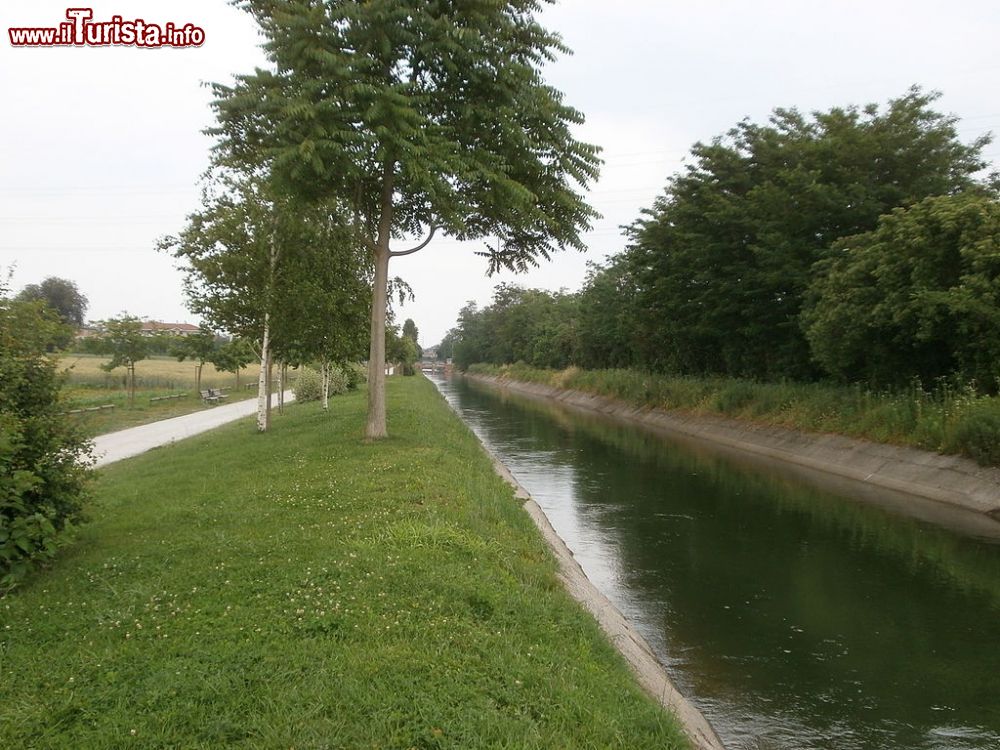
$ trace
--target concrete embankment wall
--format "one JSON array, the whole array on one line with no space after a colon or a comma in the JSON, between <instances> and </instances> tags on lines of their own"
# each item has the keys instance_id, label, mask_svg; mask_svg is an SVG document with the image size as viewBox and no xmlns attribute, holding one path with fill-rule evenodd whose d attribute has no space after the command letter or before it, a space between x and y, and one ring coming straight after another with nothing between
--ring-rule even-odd
<instances>
[{"instance_id":1,"label":"concrete embankment wall","mask_svg":"<svg viewBox=\"0 0 1000 750\"><path fill-rule=\"evenodd\" d=\"M857 487L876 488L971 512L981 517L981 529L1000 528L1000 469L982 467L968 459L909 448L870 442L836 435L809 433L726 418L637 408L620 401L583 392L481 375L467 375L470 379L514 392L645 425L667 433L709 443L726 449L847 481L847 486L841 481L837 489L843 490ZM948 525L952 521L938 518L928 503L918 504L916 515ZM912 511L897 500L888 504ZM866 500L865 491L857 495Z\"/></svg>"}]
</instances>

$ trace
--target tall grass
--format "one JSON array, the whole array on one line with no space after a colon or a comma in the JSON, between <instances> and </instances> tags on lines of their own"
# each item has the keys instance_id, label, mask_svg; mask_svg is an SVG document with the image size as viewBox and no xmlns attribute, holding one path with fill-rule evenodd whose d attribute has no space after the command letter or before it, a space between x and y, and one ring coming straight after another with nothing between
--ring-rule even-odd
<instances>
[{"instance_id":1,"label":"tall grass","mask_svg":"<svg viewBox=\"0 0 1000 750\"><path fill-rule=\"evenodd\" d=\"M542 370L521 363L503 366L476 364L469 372L583 391L643 407L677 410L695 414L717 415L816 432L833 433L969 457L984 465L1000 465L1000 397L980 395L972 385L956 386L943 380L929 389L916 382L906 389L895 391L876 391L859 385L847 386L792 382L766 383L730 378L701 378L659 375L632 370Z\"/></svg>"},{"instance_id":2,"label":"tall grass","mask_svg":"<svg viewBox=\"0 0 1000 750\"><path fill-rule=\"evenodd\" d=\"M196 372L195 363L188 361L180 362L175 359L166 357L151 357L136 364L137 389L159 391L194 390L196 383ZM120 390L125 388L126 375L123 367L108 373L100 367L108 361L106 357L91 355L67 354L60 358L60 365L67 370L70 384L82 387L109 390ZM206 363L202 371L201 388L236 387L236 376L232 373L218 371L212 364ZM253 364L240 372L239 385L242 390L246 384L256 383L259 371L259 364Z\"/></svg>"}]
</instances>

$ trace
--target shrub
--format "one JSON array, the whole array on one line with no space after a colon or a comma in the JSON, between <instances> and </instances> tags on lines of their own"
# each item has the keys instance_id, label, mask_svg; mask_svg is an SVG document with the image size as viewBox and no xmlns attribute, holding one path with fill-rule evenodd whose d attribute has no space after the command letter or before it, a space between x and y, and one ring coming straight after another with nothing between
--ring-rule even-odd
<instances>
[{"instance_id":1,"label":"shrub","mask_svg":"<svg viewBox=\"0 0 1000 750\"><path fill-rule=\"evenodd\" d=\"M0 296L0 594L18 584L35 565L53 557L65 534L81 516L89 470L87 466L88 442L61 412L60 393L63 377L58 373L55 359L45 352L65 335L65 328L37 302L13 301Z\"/></svg>"},{"instance_id":2,"label":"shrub","mask_svg":"<svg viewBox=\"0 0 1000 750\"><path fill-rule=\"evenodd\" d=\"M332 365L330 371L330 378L328 388L328 393L330 396L339 395L347 392L349 389L348 385L349 379L348 373L344 367L339 365Z\"/></svg>"},{"instance_id":3,"label":"shrub","mask_svg":"<svg viewBox=\"0 0 1000 750\"><path fill-rule=\"evenodd\" d=\"M989 407L968 411L958 418L946 449L961 453L972 458L982 465L1000 465L1000 407L994 404Z\"/></svg>"},{"instance_id":4,"label":"shrub","mask_svg":"<svg viewBox=\"0 0 1000 750\"><path fill-rule=\"evenodd\" d=\"M345 364L343 368L347 378L347 386L348 390L356 390L362 384L367 383L367 368L363 364L355 362Z\"/></svg>"},{"instance_id":5,"label":"shrub","mask_svg":"<svg viewBox=\"0 0 1000 750\"><path fill-rule=\"evenodd\" d=\"M314 368L303 366L299 370L294 389L297 401L304 402L322 400L322 373ZM338 365L332 365L330 371L330 378L328 386L328 395L333 396L345 393L349 390L350 374L346 367Z\"/></svg>"},{"instance_id":6,"label":"shrub","mask_svg":"<svg viewBox=\"0 0 1000 750\"><path fill-rule=\"evenodd\" d=\"M303 365L299 370L293 389L297 401L302 402L321 400L322 396L322 378L319 372Z\"/></svg>"}]
</instances>

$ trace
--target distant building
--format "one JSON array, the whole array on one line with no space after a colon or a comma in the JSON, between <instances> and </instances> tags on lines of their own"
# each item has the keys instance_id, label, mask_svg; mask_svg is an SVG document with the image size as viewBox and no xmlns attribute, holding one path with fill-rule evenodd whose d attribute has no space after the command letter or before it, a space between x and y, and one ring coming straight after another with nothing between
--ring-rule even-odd
<instances>
[{"instance_id":1,"label":"distant building","mask_svg":"<svg viewBox=\"0 0 1000 750\"><path fill-rule=\"evenodd\" d=\"M98 336L102 333L102 330L98 327L91 325L85 326L78 329L74 337L78 341Z\"/></svg>"},{"instance_id":2,"label":"distant building","mask_svg":"<svg viewBox=\"0 0 1000 750\"><path fill-rule=\"evenodd\" d=\"M186 323L165 323L157 321L143 321L141 330L142 336L152 336L162 334L166 334L185 337L197 334L201 331L200 327Z\"/></svg>"}]
</instances>

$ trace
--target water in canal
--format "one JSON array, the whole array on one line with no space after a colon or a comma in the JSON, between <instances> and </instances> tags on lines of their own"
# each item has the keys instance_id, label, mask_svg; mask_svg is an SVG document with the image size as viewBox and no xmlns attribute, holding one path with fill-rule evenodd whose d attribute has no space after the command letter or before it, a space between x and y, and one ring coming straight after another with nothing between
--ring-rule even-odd
<instances>
[{"instance_id":1,"label":"water in canal","mask_svg":"<svg viewBox=\"0 0 1000 750\"><path fill-rule=\"evenodd\" d=\"M941 750L1000 749L1000 541L986 528L960 533L829 492L779 469L754 465L636 427L507 394L461 379L436 381L443 394L537 500L588 575L643 633L682 689L712 722L728 747L791 750Z\"/></svg>"}]
</instances>

